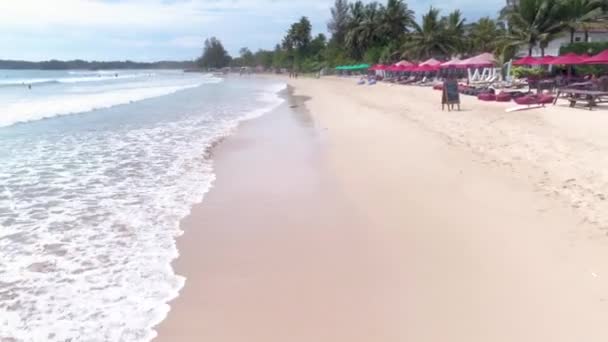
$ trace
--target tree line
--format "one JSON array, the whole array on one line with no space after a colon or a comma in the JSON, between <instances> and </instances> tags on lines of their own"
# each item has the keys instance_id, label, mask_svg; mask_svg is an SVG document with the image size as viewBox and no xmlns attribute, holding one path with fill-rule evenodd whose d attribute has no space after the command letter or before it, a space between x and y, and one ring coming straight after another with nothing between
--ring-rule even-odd
<instances>
[{"instance_id":1,"label":"tree line","mask_svg":"<svg viewBox=\"0 0 608 342\"><path fill-rule=\"evenodd\" d=\"M588 32L598 27L607 28L608 0L520 0L517 5L503 8L495 18L485 17L469 23L460 10L444 13L440 9L432 7L417 20L414 12L404 0L388 0L384 3L377 2L365 3L361 1L335 0L327 27L330 34L329 40L323 33L312 37L312 26L308 18L304 17L290 26L282 40L271 50L262 49L255 52L243 47L236 58L230 57L219 40L212 38L206 41L203 54L196 62L203 68L236 67L291 68L303 71L317 71L323 68L346 64L369 63L393 63L403 58L418 61L430 58L447 59L454 57L466 57L483 52L493 52L501 62L509 60L521 49L525 49L531 55L534 48L539 48L543 55L550 41L567 34L574 43L576 31L584 32L584 42L589 40Z\"/></svg>"}]
</instances>

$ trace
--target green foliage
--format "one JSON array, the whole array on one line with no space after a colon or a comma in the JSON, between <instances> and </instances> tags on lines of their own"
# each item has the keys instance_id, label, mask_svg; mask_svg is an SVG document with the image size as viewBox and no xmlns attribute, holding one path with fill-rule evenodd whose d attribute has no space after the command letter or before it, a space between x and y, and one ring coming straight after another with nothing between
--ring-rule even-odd
<instances>
[{"instance_id":1,"label":"green foliage","mask_svg":"<svg viewBox=\"0 0 608 342\"><path fill-rule=\"evenodd\" d=\"M577 29L582 29L586 32L589 30L588 25L592 24L605 17L604 9L601 7L608 5L608 1L600 0L562 0L561 20L566 28L567 28L570 35L570 43L574 43L574 34ZM587 33L585 41L589 41Z\"/></svg>"},{"instance_id":2,"label":"green foliage","mask_svg":"<svg viewBox=\"0 0 608 342\"><path fill-rule=\"evenodd\" d=\"M343 44L347 31L349 23L350 17L349 7L348 0L335 0L334 7L331 8L331 18L328 24L328 30L332 36L332 42L341 45Z\"/></svg>"},{"instance_id":3,"label":"green foliage","mask_svg":"<svg viewBox=\"0 0 608 342\"><path fill-rule=\"evenodd\" d=\"M376 47L368 48L363 57L363 61L369 64L374 64L378 62L381 58L383 53L383 47L377 46Z\"/></svg>"},{"instance_id":4,"label":"green foliage","mask_svg":"<svg viewBox=\"0 0 608 342\"><path fill-rule=\"evenodd\" d=\"M273 61L273 55L274 57L273 51L263 50L258 50L254 55L254 60L255 66L260 66L264 68L265 69L269 69L272 67Z\"/></svg>"},{"instance_id":5,"label":"green foliage","mask_svg":"<svg viewBox=\"0 0 608 342\"><path fill-rule=\"evenodd\" d=\"M575 30L580 29L588 30L587 26L607 17L604 7L606 0L520 0L519 5L503 10L502 18L509 22L509 30L502 41L513 46L526 46L530 56L534 47L538 45L544 56L544 50L553 39L568 33L573 42Z\"/></svg>"},{"instance_id":6,"label":"green foliage","mask_svg":"<svg viewBox=\"0 0 608 342\"><path fill-rule=\"evenodd\" d=\"M506 63L524 46L531 53L533 48L540 47L543 52L550 41L561 35L571 34L575 30L586 30L599 21L607 18L608 0L520 0L518 5L502 9L500 18L482 18L475 22L468 23L459 9L444 15L439 9L431 7L422 17L421 22L416 22L414 12L410 9L406 0L363 1L359 0L335 0L327 27L331 35L329 39L322 34L312 37L312 26L308 18L303 17L289 27L281 42L273 51L261 50L255 53L246 48L241 49L239 56L232 61L232 66L261 66L265 68L283 68L296 70L305 73L343 65L386 63L395 63L403 57L417 62L428 58L445 59L471 56L484 52L493 52L499 62ZM211 63L203 58L199 59L200 66L224 65L229 58L218 41L213 38L206 43L205 50L219 51L212 59L219 62ZM576 43L562 49L562 52L595 53L608 48L608 43ZM519 76L537 75L542 69L515 68L513 73Z\"/></svg>"},{"instance_id":7,"label":"green foliage","mask_svg":"<svg viewBox=\"0 0 608 342\"><path fill-rule=\"evenodd\" d=\"M307 17L302 17L299 22L292 24L286 35L283 40L283 48L284 48L290 51L296 50L299 53L305 53L307 48L308 48L312 39L311 36L312 25L311 24Z\"/></svg>"},{"instance_id":8,"label":"green foliage","mask_svg":"<svg viewBox=\"0 0 608 342\"><path fill-rule=\"evenodd\" d=\"M448 29L448 20L440 17L440 10L435 8L431 7L427 13L423 16L421 25L415 24L413 33L408 37L406 42L402 48L403 52L403 57L417 60L421 60L433 57L446 58L458 51L458 46L459 42L453 39L453 34Z\"/></svg>"},{"instance_id":9,"label":"green foliage","mask_svg":"<svg viewBox=\"0 0 608 342\"><path fill-rule=\"evenodd\" d=\"M582 75L595 75L606 74L607 70L606 66L600 65L579 65L575 67L577 74Z\"/></svg>"},{"instance_id":10,"label":"green foliage","mask_svg":"<svg viewBox=\"0 0 608 342\"><path fill-rule=\"evenodd\" d=\"M206 40L203 53L201 57L197 61L198 65L203 68L222 68L228 66L232 58L230 57L220 41L217 38L213 37Z\"/></svg>"},{"instance_id":11,"label":"green foliage","mask_svg":"<svg viewBox=\"0 0 608 342\"><path fill-rule=\"evenodd\" d=\"M503 23L492 19L488 17L484 17L469 26L468 35L468 40L469 48L477 52L487 52L500 50L500 39L497 38L505 35L506 30Z\"/></svg>"},{"instance_id":12,"label":"green foliage","mask_svg":"<svg viewBox=\"0 0 608 342\"><path fill-rule=\"evenodd\" d=\"M323 34L319 34L311 41L308 53L311 56L316 56L314 57L320 56L321 52L326 48L327 43L327 39L325 35Z\"/></svg>"},{"instance_id":13,"label":"green foliage","mask_svg":"<svg viewBox=\"0 0 608 342\"><path fill-rule=\"evenodd\" d=\"M511 71L512 75L516 78L537 77L544 75L546 72L543 68L539 67L530 68L528 67L514 67Z\"/></svg>"}]
</instances>

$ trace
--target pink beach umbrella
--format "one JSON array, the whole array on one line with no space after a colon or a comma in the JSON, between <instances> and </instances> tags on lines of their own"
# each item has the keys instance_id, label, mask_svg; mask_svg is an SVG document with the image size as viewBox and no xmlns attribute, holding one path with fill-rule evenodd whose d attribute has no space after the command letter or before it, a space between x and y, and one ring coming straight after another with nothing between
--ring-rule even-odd
<instances>
[{"instance_id":1,"label":"pink beach umbrella","mask_svg":"<svg viewBox=\"0 0 608 342\"><path fill-rule=\"evenodd\" d=\"M451 60L444 63L440 64L440 68L455 68L458 63L462 61L461 60L457 58L455 58Z\"/></svg>"},{"instance_id":2,"label":"pink beach umbrella","mask_svg":"<svg viewBox=\"0 0 608 342\"><path fill-rule=\"evenodd\" d=\"M605 50L594 56L584 60L584 64L608 64L608 50Z\"/></svg>"},{"instance_id":3,"label":"pink beach umbrella","mask_svg":"<svg viewBox=\"0 0 608 342\"><path fill-rule=\"evenodd\" d=\"M396 71L395 69L398 67L395 65L391 65L387 67L386 70L389 71Z\"/></svg>"},{"instance_id":4,"label":"pink beach umbrella","mask_svg":"<svg viewBox=\"0 0 608 342\"><path fill-rule=\"evenodd\" d=\"M530 65L549 65L557 57L551 56L545 56L537 58L532 62L528 64Z\"/></svg>"},{"instance_id":5,"label":"pink beach umbrella","mask_svg":"<svg viewBox=\"0 0 608 342\"><path fill-rule=\"evenodd\" d=\"M420 66L424 66L428 65L433 66L437 66L441 65L441 62L433 58L430 58L430 59L426 61L421 63Z\"/></svg>"},{"instance_id":6,"label":"pink beach umbrella","mask_svg":"<svg viewBox=\"0 0 608 342\"><path fill-rule=\"evenodd\" d=\"M589 58L589 56L587 55L578 55L574 53L570 53L563 55L556 58L552 60L549 64L554 65L574 65L583 64L585 60Z\"/></svg>"},{"instance_id":7,"label":"pink beach umbrella","mask_svg":"<svg viewBox=\"0 0 608 342\"><path fill-rule=\"evenodd\" d=\"M524 65L532 65L536 60L537 59L531 56L526 56L514 62L513 61L513 65L519 66Z\"/></svg>"},{"instance_id":8,"label":"pink beach umbrella","mask_svg":"<svg viewBox=\"0 0 608 342\"><path fill-rule=\"evenodd\" d=\"M401 66L406 66L410 67L411 66L415 66L415 64L406 60L403 60L397 63L396 64L396 65Z\"/></svg>"},{"instance_id":9,"label":"pink beach umbrella","mask_svg":"<svg viewBox=\"0 0 608 342\"><path fill-rule=\"evenodd\" d=\"M382 65L383 64L378 64L373 66L368 70L377 71L382 71L387 70L388 66Z\"/></svg>"},{"instance_id":10,"label":"pink beach umbrella","mask_svg":"<svg viewBox=\"0 0 608 342\"><path fill-rule=\"evenodd\" d=\"M398 72L406 71L407 67L406 66L394 64L386 68L387 71Z\"/></svg>"},{"instance_id":11,"label":"pink beach umbrella","mask_svg":"<svg viewBox=\"0 0 608 342\"><path fill-rule=\"evenodd\" d=\"M496 61L493 54L489 53L484 53L464 60L456 64L459 68L476 68L493 67L496 63Z\"/></svg>"},{"instance_id":12,"label":"pink beach umbrella","mask_svg":"<svg viewBox=\"0 0 608 342\"><path fill-rule=\"evenodd\" d=\"M430 72L437 71L439 70L439 66L427 65L429 64L423 65L421 64L416 68L411 71L420 72Z\"/></svg>"}]
</instances>

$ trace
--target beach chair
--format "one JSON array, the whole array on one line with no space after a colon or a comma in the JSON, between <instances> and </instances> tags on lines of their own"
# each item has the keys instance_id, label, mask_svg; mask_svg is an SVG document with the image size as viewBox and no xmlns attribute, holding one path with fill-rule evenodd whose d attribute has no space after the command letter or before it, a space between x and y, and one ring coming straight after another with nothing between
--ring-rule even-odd
<instances>
[{"instance_id":1,"label":"beach chair","mask_svg":"<svg viewBox=\"0 0 608 342\"><path fill-rule=\"evenodd\" d=\"M495 94L487 92L488 93L482 93L477 96L479 100L484 101L496 101L497 98Z\"/></svg>"},{"instance_id":2,"label":"beach chair","mask_svg":"<svg viewBox=\"0 0 608 342\"><path fill-rule=\"evenodd\" d=\"M510 102L512 99L512 95L509 93L505 92L501 92L497 95L496 96L496 101L499 102Z\"/></svg>"},{"instance_id":3,"label":"beach chair","mask_svg":"<svg viewBox=\"0 0 608 342\"><path fill-rule=\"evenodd\" d=\"M539 108L544 108L546 104L553 103L555 97L548 95L540 94L531 94L519 97L513 99L519 106L507 109L506 112L513 112L517 111L534 109Z\"/></svg>"}]
</instances>

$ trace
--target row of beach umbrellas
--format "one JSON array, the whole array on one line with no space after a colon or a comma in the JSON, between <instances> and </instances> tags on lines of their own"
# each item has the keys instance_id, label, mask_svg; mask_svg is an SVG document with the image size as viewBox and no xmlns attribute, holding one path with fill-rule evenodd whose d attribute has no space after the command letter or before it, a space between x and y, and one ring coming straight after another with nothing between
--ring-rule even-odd
<instances>
[{"instance_id":1,"label":"row of beach umbrellas","mask_svg":"<svg viewBox=\"0 0 608 342\"><path fill-rule=\"evenodd\" d=\"M497 62L492 53L484 53L464 60L454 59L446 62L442 62L435 59L430 59L424 62L417 64L404 60L392 65L384 65L378 64L368 68L373 71L412 72L427 72L438 71L442 69L460 69L477 68L494 67ZM583 54L579 55L574 53L570 53L557 57L553 56L535 57L528 56L515 61L512 65L574 65L597 64L608 64L608 49L594 56ZM338 69L339 70L362 70L362 68L356 69Z\"/></svg>"},{"instance_id":2,"label":"row of beach umbrellas","mask_svg":"<svg viewBox=\"0 0 608 342\"><path fill-rule=\"evenodd\" d=\"M557 57L552 56L536 57L527 56L514 62L513 65L583 65L604 64L608 64L608 49L594 56L591 56L587 54L583 54L579 55L574 53L570 53Z\"/></svg>"},{"instance_id":3,"label":"row of beach umbrellas","mask_svg":"<svg viewBox=\"0 0 608 342\"><path fill-rule=\"evenodd\" d=\"M432 58L417 65L408 61L401 61L393 65L375 65L368 69L376 72L377 70L384 71L388 71L401 72L405 71L414 72L427 72L438 71L442 69L457 69L478 68L491 67L495 66L496 61L493 55L489 53L484 53L464 60L454 59L446 62L442 62Z\"/></svg>"}]
</instances>

